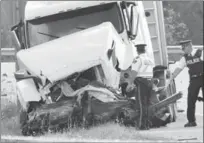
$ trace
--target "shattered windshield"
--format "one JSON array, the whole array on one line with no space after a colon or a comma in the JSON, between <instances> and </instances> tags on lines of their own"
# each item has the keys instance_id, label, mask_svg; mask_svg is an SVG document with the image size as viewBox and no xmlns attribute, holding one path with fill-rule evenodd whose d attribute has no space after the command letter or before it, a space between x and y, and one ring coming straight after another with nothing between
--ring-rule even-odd
<instances>
[{"instance_id":1,"label":"shattered windshield","mask_svg":"<svg viewBox=\"0 0 204 143\"><path fill-rule=\"evenodd\" d=\"M123 32L123 27L122 23L121 16L117 3L111 3L109 4L105 4L103 5L86 8L81 9L68 12L54 15L34 20L28 22L28 31L29 43L30 47L44 43L55 39L61 37L65 36L69 34L89 28L100 24L104 22L111 22L119 33Z\"/></svg>"}]
</instances>

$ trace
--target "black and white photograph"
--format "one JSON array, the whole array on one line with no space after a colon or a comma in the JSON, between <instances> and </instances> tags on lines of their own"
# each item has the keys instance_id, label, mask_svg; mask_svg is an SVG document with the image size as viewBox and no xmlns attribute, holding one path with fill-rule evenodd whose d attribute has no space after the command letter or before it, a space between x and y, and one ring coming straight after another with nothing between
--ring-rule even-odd
<instances>
[{"instance_id":1,"label":"black and white photograph","mask_svg":"<svg viewBox=\"0 0 204 143\"><path fill-rule=\"evenodd\" d=\"M40 1L18 0L0 0L0 22L1 76L1 142L16 143L47 142L51 143L60 142L160 142L203 142L203 101L204 96L203 45L203 1L172 1L86 1Z\"/></svg>"}]
</instances>

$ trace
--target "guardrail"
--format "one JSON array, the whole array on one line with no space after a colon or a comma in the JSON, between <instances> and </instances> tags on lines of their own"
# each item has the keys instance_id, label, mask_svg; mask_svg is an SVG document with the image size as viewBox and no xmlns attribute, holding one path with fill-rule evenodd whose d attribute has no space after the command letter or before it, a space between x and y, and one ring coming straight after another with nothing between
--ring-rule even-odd
<instances>
[{"instance_id":1,"label":"guardrail","mask_svg":"<svg viewBox=\"0 0 204 143\"><path fill-rule=\"evenodd\" d=\"M181 49L181 46L167 46L168 52L169 53L179 53L177 52L182 53L183 53ZM193 49L199 49L203 48L203 45L193 45Z\"/></svg>"},{"instance_id":2,"label":"guardrail","mask_svg":"<svg viewBox=\"0 0 204 143\"><path fill-rule=\"evenodd\" d=\"M183 50L182 52L181 46L177 45L179 46L167 46L168 56L168 60L171 61L176 61L180 60L180 59L183 55ZM203 45L193 45L193 49L202 49L203 47Z\"/></svg>"},{"instance_id":3,"label":"guardrail","mask_svg":"<svg viewBox=\"0 0 204 143\"><path fill-rule=\"evenodd\" d=\"M1 48L1 62L15 62L16 60L15 55L16 51L15 48Z\"/></svg>"},{"instance_id":4,"label":"guardrail","mask_svg":"<svg viewBox=\"0 0 204 143\"><path fill-rule=\"evenodd\" d=\"M15 48L1 48L1 56L14 56L16 51Z\"/></svg>"},{"instance_id":5,"label":"guardrail","mask_svg":"<svg viewBox=\"0 0 204 143\"><path fill-rule=\"evenodd\" d=\"M1 48L1 62L15 62L15 55L16 51L15 48ZM169 54L181 54L183 53L181 49L181 46L167 46L168 55ZM193 45L194 50L195 49L198 49L203 48L203 45Z\"/></svg>"}]
</instances>

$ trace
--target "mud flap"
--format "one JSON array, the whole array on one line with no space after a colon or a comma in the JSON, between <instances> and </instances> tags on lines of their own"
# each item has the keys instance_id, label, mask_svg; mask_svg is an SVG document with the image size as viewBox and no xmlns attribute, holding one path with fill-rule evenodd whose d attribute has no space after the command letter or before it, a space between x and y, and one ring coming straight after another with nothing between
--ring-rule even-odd
<instances>
[{"instance_id":1,"label":"mud flap","mask_svg":"<svg viewBox=\"0 0 204 143\"><path fill-rule=\"evenodd\" d=\"M177 113L178 115L177 110L177 103L176 102L174 103L169 105L169 110L171 117L170 121L173 122L175 122L177 118ZM171 82L171 84L169 86L169 95L171 96L176 93L176 90L175 81Z\"/></svg>"}]
</instances>

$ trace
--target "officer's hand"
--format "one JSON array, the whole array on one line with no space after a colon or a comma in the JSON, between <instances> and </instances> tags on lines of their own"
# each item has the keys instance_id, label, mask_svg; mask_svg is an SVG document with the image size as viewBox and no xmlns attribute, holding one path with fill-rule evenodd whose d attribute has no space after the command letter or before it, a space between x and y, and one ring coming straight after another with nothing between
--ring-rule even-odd
<instances>
[{"instance_id":1,"label":"officer's hand","mask_svg":"<svg viewBox=\"0 0 204 143\"><path fill-rule=\"evenodd\" d=\"M174 79L174 77L172 73L170 75L169 82L172 82Z\"/></svg>"},{"instance_id":2,"label":"officer's hand","mask_svg":"<svg viewBox=\"0 0 204 143\"><path fill-rule=\"evenodd\" d=\"M169 86L173 80L173 78L171 78L167 80L164 90L166 90Z\"/></svg>"}]
</instances>

